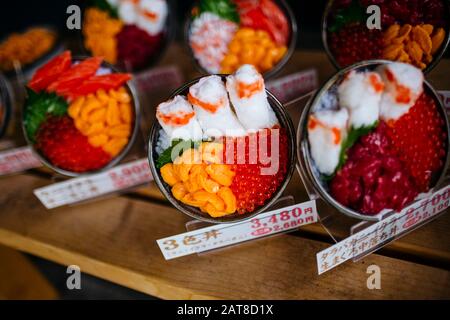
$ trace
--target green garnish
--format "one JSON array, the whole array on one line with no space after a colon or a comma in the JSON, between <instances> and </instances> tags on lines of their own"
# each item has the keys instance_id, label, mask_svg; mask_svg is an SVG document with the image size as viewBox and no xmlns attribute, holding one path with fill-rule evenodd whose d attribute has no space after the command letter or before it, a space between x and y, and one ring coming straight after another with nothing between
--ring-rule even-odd
<instances>
[{"instance_id":1,"label":"green garnish","mask_svg":"<svg viewBox=\"0 0 450 320\"><path fill-rule=\"evenodd\" d=\"M165 164L174 162L173 161L172 156L172 152L175 147L177 148L179 152L175 156L180 156L184 150L190 149L192 148L196 148L200 145L201 141L200 142L189 140L174 139L170 147L163 151L156 161L156 166L158 169L162 168Z\"/></svg>"},{"instance_id":2,"label":"green garnish","mask_svg":"<svg viewBox=\"0 0 450 320\"><path fill-rule=\"evenodd\" d=\"M377 120L373 125L365 126L356 129L352 126L347 136L342 145L338 165L335 170L333 174L329 175L322 175L322 179L325 181L331 180L339 170L343 167L346 162L348 157L347 152L360 138L366 135L378 127L379 121Z\"/></svg>"},{"instance_id":3,"label":"green garnish","mask_svg":"<svg viewBox=\"0 0 450 320\"><path fill-rule=\"evenodd\" d=\"M110 4L108 1L104 0L90 0L90 5L96 7L101 10L106 11L110 16L110 17L118 19L119 17L118 13L118 9Z\"/></svg>"},{"instance_id":4,"label":"green garnish","mask_svg":"<svg viewBox=\"0 0 450 320\"><path fill-rule=\"evenodd\" d=\"M336 14L333 17L333 23L328 27L329 32L336 32L346 25L352 23L357 22L361 22L366 20L366 13L364 7L360 6L359 1L353 0L350 6L346 8L337 10Z\"/></svg>"},{"instance_id":5,"label":"green garnish","mask_svg":"<svg viewBox=\"0 0 450 320\"><path fill-rule=\"evenodd\" d=\"M46 119L48 115L61 116L65 115L67 112L68 104L63 98L53 93L49 93L44 91L37 93L31 89L27 88L28 97L25 103L24 119L24 123L27 135L31 142L35 143L35 136L40 126Z\"/></svg>"},{"instance_id":6,"label":"green garnish","mask_svg":"<svg viewBox=\"0 0 450 320\"><path fill-rule=\"evenodd\" d=\"M207 12L211 12L223 18L234 22L239 24L240 20L239 15L235 3L230 0L201 0L198 7L200 13Z\"/></svg>"}]
</instances>

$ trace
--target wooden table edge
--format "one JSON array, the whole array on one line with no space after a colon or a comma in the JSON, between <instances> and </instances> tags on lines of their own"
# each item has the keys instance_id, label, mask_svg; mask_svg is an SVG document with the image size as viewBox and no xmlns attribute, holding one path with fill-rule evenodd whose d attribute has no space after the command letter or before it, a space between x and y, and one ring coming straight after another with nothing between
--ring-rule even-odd
<instances>
[{"instance_id":1,"label":"wooden table edge","mask_svg":"<svg viewBox=\"0 0 450 320\"><path fill-rule=\"evenodd\" d=\"M204 300L208 299L215 300L223 298L221 297L201 294L181 287L174 286L166 282L160 280L156 277L147 275L127 269L109 264L105 262L65 249L59 248L34 239L31 241L25 236L6 230L0 228L0 237L2 245L52 261L62 265L68 266L68 261L74 261L73 265L79 266L81 271L89 274L150 295L162 299L187 300Z\"/></svg>"}]
</instances>

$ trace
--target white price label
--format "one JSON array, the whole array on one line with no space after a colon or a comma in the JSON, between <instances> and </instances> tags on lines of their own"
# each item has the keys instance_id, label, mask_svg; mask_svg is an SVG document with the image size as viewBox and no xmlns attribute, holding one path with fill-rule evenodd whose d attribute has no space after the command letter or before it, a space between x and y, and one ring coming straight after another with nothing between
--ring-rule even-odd
<instances>
[{"instance_id":1,"label":"white price label","mask_svg":"<svg viewBox=\"0 0 450 320\"><path fill-rule=\"evenodd\" d=\"M299 97L303 94L310 92L316 89L318 85L318 79L317 72L314 68L309 70L303 71L291 74L280 78L275 80L268 81L266 86L268 90L272 93L283 103L285 103L291 100Z\"/></svg>"},{"instance_id":2,"label":"white price label","mask_svg":"<svg viewBox=\"0 0 450 320\"><path fill-rule=\"evenodd\" d=\"M139 73L136 77L136 80L139 87L142 91L147 92L152 92L156 91L161 88L163 88L166 90L175 89L181 86L184 80L182 75L178 67L174 65L170 66L166 66L152 69Z\"/></svg>"},{"instance_id":3,"label":"white price label","mask_svg":"<svg viewBox=\"0 0 450 320\"><path fill-rule=\"evenodd\" d=\"M0 152L0 176L7 175L24 171L29 169L36 168L42 166L42 164L37 156L33 152L31 147L21 147Z\"/></svg>"},{"instance_id":4,"label":"white price label","mask_svg":"<svg viewBox=\"0 0 450 320\"><path fill-rule=\"evenodd\" d=\"M405 208L399 213L393 215L359 232L320 252L316 255L319 275L326 272L348 260L366 253L369 253L378 247L407 232L430 220L446 209L450 207L450 186L447 186L427 197L414 203L410 206Z\"/></svg>"},{"instance_id":5,"label":"white price label","mask_svg":"<svg viewBox=\"0 0 450 320\"><path fill-rule=\"evenodd\" d=\"M47 209L50 209L78 202L87 200L107 194L118 191L141 185L152 181L152 177L147 159L141 159L115 167L104 172L72 179L34 190L34 193Z\"/></svg>"},{"instance_id":6,"label":"white price label","mask_svg":"<svg viewBox=\"0 0 450 320\"><path fill-rule=\"evenodd\" d=\"M161 250L166 260L219 248L247 241L264 237L298 228L303 225L317 222L318 218L315 200L298 204L261 214L250 220L228 224L220 224L157 240L157 243Z\"/></svg>"}]
</instances>

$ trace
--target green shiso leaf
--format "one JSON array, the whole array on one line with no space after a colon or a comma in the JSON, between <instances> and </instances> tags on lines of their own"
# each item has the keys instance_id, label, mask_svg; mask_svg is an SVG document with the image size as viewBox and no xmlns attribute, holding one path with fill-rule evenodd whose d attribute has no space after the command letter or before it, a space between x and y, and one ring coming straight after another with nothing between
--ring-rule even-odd
<instances>
[{"instance_id":1,"label":"green shiso leaf","mask_svg":"<svg viewBox=\"0 0 450 320\"><path fill-rule=\"evenodd\" d=\"M201 0L198 7L200 13L206 12L210 12L215 14L225 19L238 23L240 22L240 20L236 5L230 0Z\"/></svg>"},{"instance_id":2,"label":"green shiso leaf","mask_svg":"<svg viewBox=\"0 0 450 320\"><path fill-rule=\"evenodd\" d=\"M189 140L174 139L170 147L163 151L156 161L156 167L159 169L163 167L165 165L173 162L172 156L172 152L175 147L179 148L179 153L175 156L180 156L183 151L192 148L198 148L201 142Z\"/></svg>"},{"instance_id":3,"label":"green shiso leaf","mask_svg":"<svg viewBox=\"0 0 450 320\"><path fill-rule=\"evenodd\" d=\"M348 24L356 22L362 22L366 20L366 13L364 7L360 6L359 1L353 0L350 6L346 8L337 10L337 11L333 18L333 23L328 27L329 32L337 32L343 27Z\"/></svg>"},{"instance_id":4,"label":"green shiso leaf","mask_svg":"<svg viewBox=\"0 0 450 320\"><path fill-rule=\"evenodd\" d=\"M344 165L346 162L348 157L347 153L350 148L362 137L366 135L378 127L379 121L377 120L373 125L365 126L358 128L351 127L349 132L347 136L342 145L338 165L332 175L322 175L322 179L326 181L330 181L335 175Z\"/></svg>"},{"instance_id":5,"label":"green shiso leaf","mask_svg":"<svg viewBox=\"0 0 450 320\"><path fill-rule=\"evenodd\" d=\"M25 103L24 120L25 129L28 137L31 142L35 143L35 137L38 130L41 125L46 119L48 115L61 116L65 115L67 112L68 104L63 98L53 93L44 92L44 91L37 93L31 89L27 88L28 97Z\"/></svg>"},{"instance_id":6,"label":"green shiso leaf","mask_svg":"<svg viewBox=\"0 0 450 320\"><path fill-rule=\"evenodd\" d=\"M106 11L110 16L110 17L118 19L119 17L118 13L118 9L110 4L107 0L90 0L90 5L96 7L101 10Z\"/></svg>"}]
</instances>

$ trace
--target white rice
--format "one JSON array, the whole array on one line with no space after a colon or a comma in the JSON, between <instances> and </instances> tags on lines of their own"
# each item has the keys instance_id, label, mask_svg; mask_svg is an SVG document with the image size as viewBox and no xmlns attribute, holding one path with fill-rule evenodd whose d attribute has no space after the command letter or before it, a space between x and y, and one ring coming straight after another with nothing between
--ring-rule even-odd
<instances>
[{"instance_id":1,"label":"white rice","mask_svg":"<svg viewBox=\"0 0 450 320\"><path fill-rule=\"evenodd\" d=\"M171 146L171 141L169 137L162 128L159 132L159 137L156 143L155 150L156 151L158 155L160 155L167 149Z\"/></svg>"}]
</instances>

